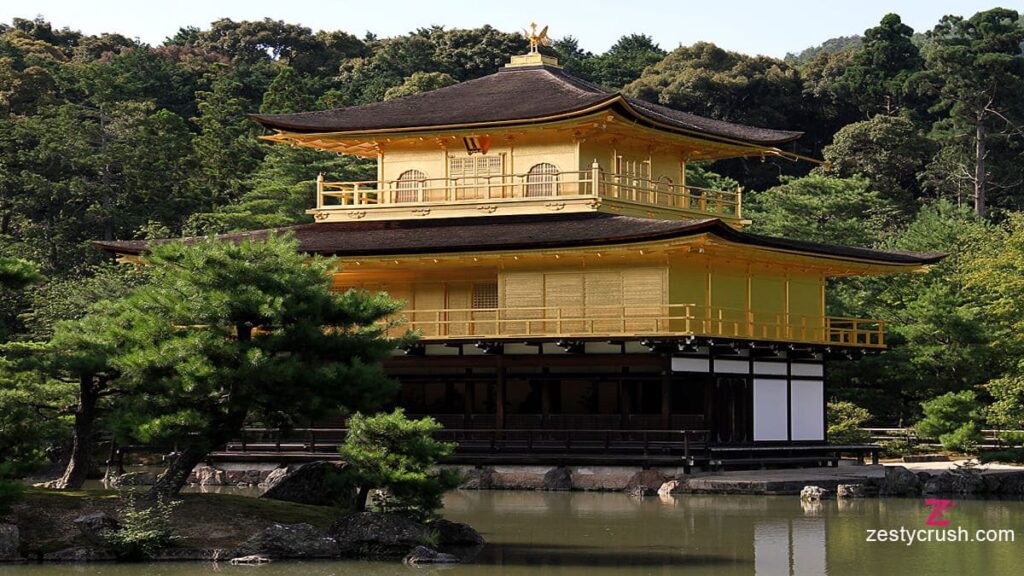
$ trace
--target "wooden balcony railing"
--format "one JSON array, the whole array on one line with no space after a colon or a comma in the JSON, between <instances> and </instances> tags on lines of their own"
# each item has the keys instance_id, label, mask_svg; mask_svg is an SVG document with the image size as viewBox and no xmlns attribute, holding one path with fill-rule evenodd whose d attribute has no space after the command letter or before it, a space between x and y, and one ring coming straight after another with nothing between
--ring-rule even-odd
<instances>
[{"instance_id":1,"label":"wooden balcony railing","mask_svg":"<svg viewBox=\"0 0 1024 576\"><path fill-rule=\"evenodd\" d=\"M604 172L595 164L590 170L536 174L513 174L456 178L434 178L376 181L330 182L321 175L317 180L317 210L370 209L399 206L423 206L480 202L491 203L508 203L556 198L592 197L649 207L658 207L734 220L741 220L741 188L734 191L714 190L631 176Z\"/></svg>"},{"instance_id":2,"label":"wooden balcony railing","mask_svg":"<svg viewBox=\"0 0 1024 576\"><path fill-rule=\"evenodd\" d=\"M885 348L884 321L878 320L758 312L685 304L643 306L581 306L570 308L547 307L416 310L408 309L403 312L405 321L400 330L411 329L419 332L425 341L476 338L572 337L639 337L688 335L823 344L857 347Z\"/></svg>"}]
</instances>

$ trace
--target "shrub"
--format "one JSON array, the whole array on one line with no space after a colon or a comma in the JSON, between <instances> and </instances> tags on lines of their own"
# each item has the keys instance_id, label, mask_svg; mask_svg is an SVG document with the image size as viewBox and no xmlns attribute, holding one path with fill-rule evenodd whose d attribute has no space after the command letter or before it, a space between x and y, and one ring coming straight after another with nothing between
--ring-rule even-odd
<instances>
[{"instance_id":1,"label":"shrub","mask_svg":"<svg viewBox=\"0 0 1024 576\"><path fill-rule=\"evenodd\" d=\"M827 406L828 424L828 438L830 443L839 445L846 444L861 444L869 442L871 438L870 433L862 429L863 424L871 418L871 414L865 409L849 401L829 402Z\"/></svg>"},{"instance_id":2,"label":"shrub","mask_svg":"<svg viewBox=\"0 0 1024 576\"><path fill-rule=\"evenodd\" d=\"M433 471L434 467L440 459L451 454L456 445L437 441L433 436L442 427L430 416L419 420L408 420L400 408L391 413L383 413L373 416L353 415L348 421L349 433L339 450L349 465L345 472L353 475L353 481L360 487L355 508L360 511L364 509L371 490L379 490L374 499L374 506L381 511L402 513L421 521L432 517L441 506L443 493L457 486L460 478L454 471Z\"/></svg>"},{"instance_id":3,"label":"shrub","mask_svg":"<svg viewBox=\"0 0 1024 576\"><path fill-rule=\"evenodd\" d=\"M985 452L979 453L979 461L983 464L995 462L1008 463L1024 464L1024 448L1013 448L1004 450Z\"/></svg>"},{"instance_id":4,"label":"shrub","mask_svg":"<svg viewBox=\"0 0 1024 576\"><path fill-rule=\"evenodd\" d=\"M955 393L951 392L922 403L924 418L914 426L919 437L937 439L946 450L961 452L973 452L982 439L981 428L981 408L973 391L963 391Z\"/></svg>"},{"instance_id":5,"label":"shrub","mask_svg":"<svg viewBox=\"0 0 1024 576\"><path fill-rule=\"evenodd\" d=\"M123 504L120 511L120 528L104 532L104 537L119 559L139 561L151 558L156 552L170 544L175 538L171 521L172 512L179 505L180 501L165 500L161 495L155 501L139 501L133 491L127 490L121 494Z\"/></svg>"}]
</instances>

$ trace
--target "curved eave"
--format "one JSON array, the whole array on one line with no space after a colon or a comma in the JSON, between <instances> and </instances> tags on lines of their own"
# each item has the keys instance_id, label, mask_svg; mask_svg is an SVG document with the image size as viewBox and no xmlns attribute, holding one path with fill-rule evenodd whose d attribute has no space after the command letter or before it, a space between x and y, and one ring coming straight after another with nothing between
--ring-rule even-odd
<instances>
[{"instance_id":1,"label":"curved eave","mask_svg":"<svg viewBox=\"0 0 1024 576\"><path fill-rule=\"evenodd\" d=\"M634 106L622 94L615 94L597 103L551 115L482 122L440 124L383 128L366 128L342 130L319 130L279 120L289 115L269 115L251 114L247 117L269 129L304 135L343 138L370 138L385 135L424 132L483 129L505 127L527 126L574 119L613 108L632 120L660 130L742 147L755 147L760 151L765 147L777 146L791 142L801 137L803 132L773 131L785 136L774 139L750 139L734 138L692 127L680 126L657 118Z\"/></svg>"},{"instance_id":2,"label":"curved eave","mask_svg":"<svg viewBox=\"0 0 1024 576\"><path fill-rule=\"evenodd\" d=\"M664 242L705 234L712 235L730 244L809 258L878 268L882 271L896 272L922 269L943 259L947 254L935 253L903 253L830 245L768 237L742 232L717 219L707 219L680 223L671 229L638 233L616 233L596 238L516 241L483 245L477 242L441 247L428 244L399 248L376 245L363 249L353 249L350 244L345 247L311 247L305 252L346 258L357 257L394 257L435 255L441 257L448 255L485 254L560 249L580 249ZM295 232L301 243L303 234L312 231L323 234L331 224L308 224L292 227L248 232L220 236L226 240L242 240L248 238L261 238L273 232ZM93 246L120 255L138 256L147 252L147 243L143 241L112 242L108 241L94 241ZM551 222L541 221L537 225L550 226ZM185 238L186 242L202 238Z\"/></svg>"}]
</instances>

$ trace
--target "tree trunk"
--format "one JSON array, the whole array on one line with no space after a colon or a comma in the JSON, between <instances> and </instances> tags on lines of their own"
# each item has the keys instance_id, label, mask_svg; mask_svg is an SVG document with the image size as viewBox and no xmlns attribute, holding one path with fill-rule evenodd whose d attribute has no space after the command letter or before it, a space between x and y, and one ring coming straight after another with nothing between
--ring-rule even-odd
<instances>
[{"instance_id":1,"label":"tree trunk","mask_svg":"<svg viewBox=\"0 0 1024 576\"><path fill-rule=\"evenodd\" d=\"M74 415L73 442L70 459L62 477L48 484L51 488L63 490L72 489L81 489L92 467L93 459L93 444L92 439L98 396L98 388L92 376L82 376L80 380L79 402Z\"/></svg>"},{"instance_id":2,"label":"tree trunk","mask_svg":"<svg viewBox=\"0 0 1024 576\"><path fill-rule=\"evenodd\" d=\"M210 450L205 443L187 444L170 463L166 471L158 477L157 481L148 491L147 496L154 499L158 496L170 497L176 495L187 482L192 470L205 459Z\"/></svg>"},{"instance_id":3,"label":"tree trunk","mask_svg":"<svg viewBox=\"0 0 1024 576\"><path fill-rule=\"evenodd\" d=\"M360 486L357 495L355 505L355 513L365 512L370 491L370 487L366 486Z\"/></svg>"},{"instance_id":4,"label":"tree trunk","mask_svg":"<svg viewBox=\"0 0 1024 576\"><path fill-rule=\"evenodd\" d=\"M187 482L192 470L206 458L212 448L221 446L240 434L248 410L237 410L225 415L219 422L214 422L210 429L195 442L188 443L170 463L166 471L158 479L146 495L154 499L158 496L170 497L176 495Z\"/></svg>"},{"instance_id":5,"label":"tree trunk","mask_svg":"<svg viewBox=\"0 0 1024 576\"><path fill-rule=\"evenodd\" d=\"M974 185L975 185L974 199L976 213L980 216L984 217L986 213L986 194L987 190L986 173L986 156L987 152L985 139L986 135L983 120L980 115L976 121L976 138Z\"/></svg>"}]
</instances>

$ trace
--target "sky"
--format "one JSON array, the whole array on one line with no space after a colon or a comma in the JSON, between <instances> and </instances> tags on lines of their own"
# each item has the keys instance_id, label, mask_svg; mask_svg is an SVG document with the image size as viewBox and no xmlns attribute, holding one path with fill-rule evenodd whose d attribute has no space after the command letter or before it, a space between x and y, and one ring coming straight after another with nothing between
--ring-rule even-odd
<instances>
[{"instance_id":1,"label":"sky","mask_svg":"<svg viewBox=\"0 0 1024 576\"><path fill-rule=\"evenodd\" d=\"M382 37L395 36L435 24L451 28L468 28L489 24L504 31L520 31L532 21L549 26L550 37L575 36L583 49L601 54L625 33L645 33L667 50L699 41L710 41L729 50L780 57L820 43L832 37L859 34L878 23L884 13L897 12L916 32L931 29L944 14L969 15L998 6L1024 11L1024 0L832 0L720 1L618 0L537 1L529 0L479 2L436 0L272 0L1 0L0 22L9 22L13 17L32 18L40 15L59 28L68 27L91 35L111 31L156 45L185 25L205 28L211 21L225 17L237 20L254 20L266 17L304 25L315 30L344 30L361 38L368 31Z\"/></svg>"}]
</instances>

